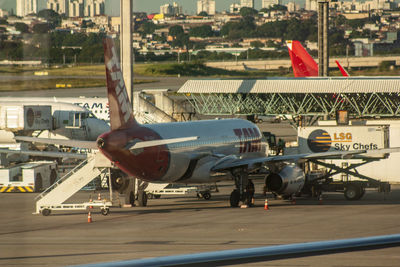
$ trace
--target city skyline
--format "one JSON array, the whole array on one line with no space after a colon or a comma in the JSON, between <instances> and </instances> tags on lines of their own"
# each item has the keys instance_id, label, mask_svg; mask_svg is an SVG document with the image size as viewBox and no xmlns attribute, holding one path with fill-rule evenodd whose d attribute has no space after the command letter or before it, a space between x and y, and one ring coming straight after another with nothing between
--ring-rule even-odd
<instances>
[{"instance_id":1,"label":"city skyline","mask_svg":"<svg viewBox=\"0 0 400 267\"><path fill-rule=\"evenodd\" d=\"M195 14L197 9L197 0L152 0L149 4L149 1L141 0L133 0L133 7L134 11L140 12L153 13L158 13L160 10L160 6L166 4L171 4L175 2L182 6L184 14ZM119 4L120 0L106 0L105 6L105 10L106 14L114 16L119 16ZM229 9L230 4L235 3L240 3L240 0L215 0L216 6L216 11L221 12ZM13 9L15 14L16 8L16 0L0 0L0 9L4 9L9 11ZM38 0L38 9L41 10L46 8L47 0ZM258 10L261 9L261 0L255 0L254 8ZM294 2L304 6L305 0L295 0ZM282 4L287 4L290 0L284 0Z\"/></svg>"}]
</instances>

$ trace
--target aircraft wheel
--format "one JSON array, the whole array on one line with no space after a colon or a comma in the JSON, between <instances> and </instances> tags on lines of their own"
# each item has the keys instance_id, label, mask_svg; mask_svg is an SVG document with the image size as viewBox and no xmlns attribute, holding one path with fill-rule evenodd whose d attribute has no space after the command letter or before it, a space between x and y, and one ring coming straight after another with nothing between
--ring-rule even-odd
<instances>
[{"instance_id":1,"label":"aircraft wheel","mask_svg":"<svg viewBox=\"0 0 400 267\"><path fill-rule=\"evenodd\" d=\"M344 193L345 198L348 200L358 200L361 196L361 188L359 186L355 185L348 185L345 190Z\"/></svg>"},{"instance_id":2,"label":"aircraft wheel","mask_svg":"<svg viewBox=\"0 0 400 267\"><path fill-rule=\"evenodd\" d=\"M230 196L230 203L231 207L237 207L239 206L240 198L240 193L237 189L233 190Z\"/></svg>"},{"instance_id":3,"label":"aircraft wheel","mask_svg":"<svg viewBox=\"0 0 400 267\"><path fill-rule=\"evenodd\" d=\"M204 199L207 200L209 200L211 198L211 194L209 192L205 192L202 194Z\"/></svg>"},{"instance_id":4,"label":"aircraft wheel","mask_svg":"<svg viewBox=\"0 0 400 267\"><path fill-rule=\"evenodd\" d=\"M145 191L138 191L138 200L139 206L145 207L146 205L147 207L147 195Z\"/></svg>"},{"instance_id":5,"label":"aircraft wheel","mask_svg":"<svg viewBox=\"0 0 400 267\"><path fill-rule=\"evenodd\" d=\"M51 214L51 210L49 209L43 209L41 212L43 216L49 216Z\"/></svg>"},{"instance_id":6,"label":"aircraft wheel","mask_svg":"<svg viewBox=\"0 0 400 267\"><path fill-rule=\"evenodd\" d=\"M109 208L102 208L101 210L101 214L105 216L109 214Z\"/></svg>"}]
</instances>

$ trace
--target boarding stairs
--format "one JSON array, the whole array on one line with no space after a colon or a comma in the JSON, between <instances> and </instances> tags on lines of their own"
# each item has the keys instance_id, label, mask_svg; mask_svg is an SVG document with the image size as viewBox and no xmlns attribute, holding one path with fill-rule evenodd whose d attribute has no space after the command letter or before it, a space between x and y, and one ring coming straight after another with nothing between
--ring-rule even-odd
<instances>
[{"instance_id":1,"label":"boarding stairs","mask_svg":"<svg viewBox=\"0 0 400 267\"><path fill-rule=\"evenodd\" d=\"M90 182L101 174L106 168L97 167L96 160L100 155L100 153L93 153L88 155L87 159L82 162L48 188L34 199L36 199L36 214L41 213L45 209L50 210L73 209L79 207L72 204L67 204L63 205L64 202L73 195ZM112 203L105 203L104 201L101 203L94 203L89 206L98 206L103 207L112 205ZM84 204L78 204L81 206ZM81 207L82 209L87 207Z\"/></svg>"}]
</instances>

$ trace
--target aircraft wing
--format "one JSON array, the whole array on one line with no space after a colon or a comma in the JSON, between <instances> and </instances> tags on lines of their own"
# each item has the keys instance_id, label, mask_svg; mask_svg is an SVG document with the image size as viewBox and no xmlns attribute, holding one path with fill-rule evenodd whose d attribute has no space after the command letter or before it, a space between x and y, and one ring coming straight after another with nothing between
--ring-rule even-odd
<instances>
[{"instance_id":1,"label":"aircraft wing","mask_svg":"<svg viewBox=\"0 0 400 267\"><path fill-rule=\"evenodd\" d=\"M40 138L21 136L16 136L14 139L18 141L34 142L39 143L50 144L61 145L69 147L85 148L90 149L98 149L98 148L95 141L91 141L73 140L53 139L47 138Z\"/></svg>"},{"instance_id":2,"label":"aircraft wing","mask_svg":"<svg viewBox=\"0 0 400 267\"><path fill-rule=\"evenodd\" d=\"M330 152L309 153L289 155L251 158L227 157L219 161L213 166L211 170L216 172L223 171L234 168L246 166L249 170L253 170L260 167L265 164L269 163L287 161L297 161L315 159L340 159L363 158L367 158L379 154L385 154L389 153L400 152L400 146L395 148L390 148L371 150L336 151Z\"/></svg>"},{"instance_id":3,"label":"aircraft wing","mask_svg":"<svg viewBox=\"0 0 400 267\"><path fill-rule=\"evenodd\" d=\"M86 154L69 153L57 152L42 151L22 150L14 150L4 149L0 149L0 154L20 154L34 156L50 157L59 158L71 158L82 159L86 159Z\"/></svg>"},{"instance_id":4,"label":"aircraft wing","mask_svg":"<svg viewBox=\"0 0 400 267\"><path fill-rule=\"evenodd\" d=\"M391 235L375 236L368 237L334 240L320 241L304 243L300 243L239 249L186 254L131 260L120 261L83 265L81 266L91 266L96 267L111 266L128 267L139 266L216 266L236 265L292 258L297 258L311 256L367 250L400 246L400 234L395 234Z\"/></svg>"}]
</instances>

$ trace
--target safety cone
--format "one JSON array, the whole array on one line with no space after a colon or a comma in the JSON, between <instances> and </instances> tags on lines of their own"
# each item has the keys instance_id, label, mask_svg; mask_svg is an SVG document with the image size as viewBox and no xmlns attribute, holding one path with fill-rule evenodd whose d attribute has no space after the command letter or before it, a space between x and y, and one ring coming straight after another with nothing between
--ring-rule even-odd
<instances>
[{"instance_id":1,"label":"safety cone","mask_svg":"<svg viewBox=\"0 0 400 267\"><path fill-rule=\"evenodd\" d=\"M89 202L92 203L93 202L92 197L90 197ZM93 206L89 206L90 209L93 209Z\"/></svg>"},{"instance_id":2,"label":"safety cone","mask_svg":"<svg viewBox=\"0 0 400 267\"><path fill-rule=\"evenodd\" d=\"M92 223L92 220L91 213L89 210L88 215L88 223Z\"/></svg>"},{"instance_id":3,"label":"safety cone","mask_svg":"<svg viewBox=\"0 0 400 267\"><path fill-rule=\"evenodd\" d=\"M268 199L265 199L265 201L264 210L268 210L269 209L268 204Z\"/></svg>"},{"instance_id":4,"label":"safety cone","mask_svg":"<svg viewBox=\"0 0 400 267\"><path fill-rule=\"evenodd\" d=\"M101 200L101 195L102 194L98 193L98 198L96 199Z\"/></svg>"},{"instance_id":5,"label":"safety cone","mask_svg":"<svg viewBox=\"0 0 400 267\"><path fill-rule=\"evenodd\" d=\"M323 198L322 199L322 194L320 194L319 197L319 204L322 204Z\"/></svg>"},{"instance_id":6,"label":"safety cone","mask_svg":"<svg viewBox=\"0 0 400 267\"><path fill-rule=\"evenodd\" d=\"M296 204L296 200L295 197L292 197L291 202L291 204L295 205Z\"/></svg>"}]
</instances>

